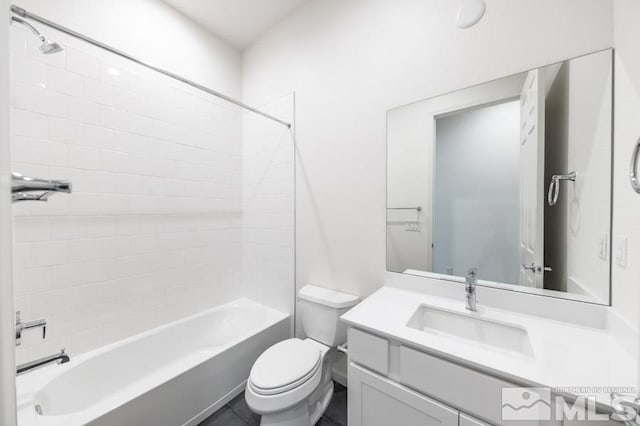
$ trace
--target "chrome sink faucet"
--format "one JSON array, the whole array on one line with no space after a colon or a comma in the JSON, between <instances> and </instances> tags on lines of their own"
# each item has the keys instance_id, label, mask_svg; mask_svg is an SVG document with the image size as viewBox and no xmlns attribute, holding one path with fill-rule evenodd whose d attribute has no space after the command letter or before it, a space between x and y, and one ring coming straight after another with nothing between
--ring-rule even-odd
<instances>
[{"instance_id":1,"label":"chrome sink faucet","mask_svg":"<svg viewBox=\"0 0 640 426\"><path fill-rule=\"evenodd\" d=\"M21 346L22 333L23 331L35 328L42 328L42 338L45 339L46 337L46 329L47 323L46 319L41 319L32 321L22 322L21 317L20 311L17 311L16 314L15 335L16 341L16 346Z\"/></svg>"},{"instance_id":2,"label":"chrome sink faucet","mask_svg":"<svg viewBox=\"0 0 640 426\"><path fill-rule=\"evenodd\" d=\"M477 277L477 269L471 268L468 272L466 279L465 289L466 297L466 309L472 311L477 311L476 291Z\"/></svg>"}]
</instances>

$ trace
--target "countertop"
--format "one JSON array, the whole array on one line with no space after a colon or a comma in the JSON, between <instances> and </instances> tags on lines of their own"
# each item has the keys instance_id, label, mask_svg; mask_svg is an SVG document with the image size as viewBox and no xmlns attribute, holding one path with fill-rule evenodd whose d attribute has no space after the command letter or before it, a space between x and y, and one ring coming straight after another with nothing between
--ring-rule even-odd
<instances>
[{"instance_id":1,"label":"countertop","mask_svg":"<svg viewBox=\"0 0 640 426\"><path fill-rule=\"evenodd\" d=\"M610 391L616 390L621 393L637 389L637 367L633 354L627 352L607 328L596 328L484 306L479 301L477 312L466 311L463 297L458 300L433 296L428 294L384 286L341 317L347 324L381 335L442 358L506 380L521 386L550 387L565 395L584 396L595 396L599 404L611 405ZM526 329L532 347L528 354L503 351L487 345L435 332L422 331L406 326L410 319L421 305L427 305L464 315L517 325Z\"/></svg>"}]
</instances>

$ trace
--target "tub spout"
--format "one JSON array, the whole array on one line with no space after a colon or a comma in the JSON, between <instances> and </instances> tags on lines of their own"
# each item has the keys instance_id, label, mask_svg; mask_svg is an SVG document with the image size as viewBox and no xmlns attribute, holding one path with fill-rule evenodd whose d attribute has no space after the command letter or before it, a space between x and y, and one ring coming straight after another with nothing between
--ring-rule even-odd
<instances>
[{"instance_id":1,"label":"tub spout","mask_svg":"<svg viewBox=\"0 0 640 426\"><path fill-rule=\"evenodd\" d=\"M49 364L55 362L59 364L63 364L70 361L70 357L65 353L64 347L58 354L53 355L44 357L37 360L22 364L17 367L17 375L25 373L29 371L37 369Z\"/></svg>"}]
</instances>

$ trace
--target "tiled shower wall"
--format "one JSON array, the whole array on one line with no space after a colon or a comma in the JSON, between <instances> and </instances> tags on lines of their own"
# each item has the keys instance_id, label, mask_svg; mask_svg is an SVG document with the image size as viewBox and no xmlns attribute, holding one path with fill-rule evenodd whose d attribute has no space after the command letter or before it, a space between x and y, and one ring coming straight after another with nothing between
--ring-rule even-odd
<instances>
[{"instance_id":1,"label":"tiled shower wall","mask_svg":"<svg viewBox=\"0 0 640 426\"><path fill-rule=\"evenodd\" d=\"M295 291L294 284L295 264L294 227L295 183L294 130L254 114L245 113L243 117L243 278L245 293L248 297L290 314L294 312ZM261 106L262 110L291 123L294 123L294 95L290 94Z\"/></svg>"},{"instance_id":2,"label":"tiled shower wall","mask_svg":"<svg viewBox=\"0 0 640 426\"><path fill-rule=\"evenodd\" d=\"M65 51L54 55L40 55L36 39L15 25L12 29L12 67L12 170L39 178L68 179L73 182L73 194L56 194L47 203L27 202L14 204L14 273L16 304L24 320L47 318L49 324L47 340L42 340L39 331L26 332L18 353L18 362L54 352L65 346L73 356L242 295L242 113L230 104L58 33L50 35L65 45Z\"/></svg>"}]
</instances>

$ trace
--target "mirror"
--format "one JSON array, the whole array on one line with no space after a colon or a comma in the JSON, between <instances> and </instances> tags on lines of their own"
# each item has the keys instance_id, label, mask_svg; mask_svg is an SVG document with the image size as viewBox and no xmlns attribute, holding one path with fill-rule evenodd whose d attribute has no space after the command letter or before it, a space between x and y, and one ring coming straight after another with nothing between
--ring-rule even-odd
<instances>
[{"instance_id":1,"label":"mirror","mask_svg":"<svg viewBox=\"0 0 640 426\"><path fill-rule=\"evenodd\" d=\"M605 50L389 110L387 116L388 171L387 182L387 271L462 281L470 268L477 269L480 284L603 304L610 303L611 192L612 176L612 50Z\"/></svg>"}]
</instances>

